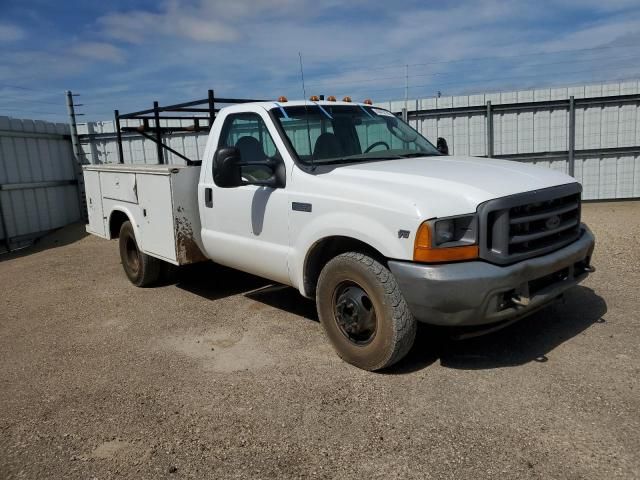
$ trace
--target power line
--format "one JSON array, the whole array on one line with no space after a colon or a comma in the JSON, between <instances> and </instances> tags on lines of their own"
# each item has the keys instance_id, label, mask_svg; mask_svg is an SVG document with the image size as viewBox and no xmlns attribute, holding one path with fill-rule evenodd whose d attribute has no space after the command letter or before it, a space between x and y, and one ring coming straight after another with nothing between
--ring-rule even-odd
<instances>
[{"instance_id":1,"label":"power line","mask_svg":"<svg viewBox=\"0 0 640 480\"><path fill-rule=\"evenodd\" d=\"M637 81L637 76L629 77L617 77L613 78L610 76L598 78L593 78L588 82L581 83L547 84L538 84L516 89L520 91L539 89L557 88L586 87L614 82L617 83L621 83L629 81ZM503 93L508 86L503 86L484 89L481 91L476 90L472 91L466 91L450 92L445 96L464 96L478 94ZM395 97L381 100L378 100L377 103L383 102L400 101L396 95ZM425 98L425 96L414 95L413 99ZM433 98L435 95L430 96L426 98ZM418 88L421 86L414 86L414 88ZM479 84L483 82L473 82Z\"/></svg>"},{"instance_id":2,"label":"power line","mask_svg":"<svg viewBox=\"0 0 640 480\"><path fill-rule=\"evenodd\" d=\"M606 50L616 48L637 47L637 44L619 44L613 45L578 49L559 50L544 52L531 52L527 53L489 56L481 57L471 57L452 60L442 60L419 63L408 64L409 67L426 66L467 62L489 60L497 60L504 59L528 57L544 55L556 55L594 51ZM404 67L408 63L398 63L396 64L390 64L379 66L367 66L367 71L374 70L387 69ZM361 68L355 69L343 69L342 72L359 71ZM322 78L332 76L332 74L320 76ZM383 53L388 55L388 52Z\"/></svg>"},{"instance_id":3,"label":"power line","mask_svg":"<svg viewBox=\"0 0 640 480\"><path fill-rule=\"evenodd\" d=\"M41 115L52 115L64 117L63 113L50 112L42 111L27 110L21 109L0 109L0 111L19 113L23 113Z\"/></svg>"},{"instance_id":4,"label":"power line","mask_svg":"<svg viewBox=\"0 0 640 480\"><path fill-rule=\"evenodd\" d=\"M514 66L513 69L520 67L523 68L536 68L553 65L563 65L579 63L592 62L603 60L609 61L616 60L640 59L637 54L632 56L597 58L577 59L564 61L552 62L545 62L529 65L526 64ZM363 83L377 82L383 80L405 79L406 75L400 75L384 77L372 77L342 81L331 82L330 80L316 83L311 83L310 86L321 87L328 85L350 85ZM459 74L459 71L450 71L448 72L441 72L419 73L409 74L409 77L429 77L455 75Z\"/></svg>"},{"instance_id":5,"label":"power line","mask_svg":"<svg viewBox=\"0 0 640 480\"><path fill-rule=\"evenodd\" d=\"M504 80L505 81L524 78L534 78L542 76L547 76L550 74L546 72L542 72L537 74L531 75L509 76L505 76L481 79L474 81L447 82L441 83L434 83L418 85L409 85L410 88L422 88L431 87L436 88L445 85L469 85L480 84L488 82ZM395 90L401 90L405 88L404 86L400 86L396 87L391 87L372 90L367 90L367 92L377 92ZM578 70L566 72L560 72L560 74L565 75L593 72L593 69L587 70ZM625 70L630 69L636 69L640 70L640 65L629 65L617 67L617 69ZM612 73L611 71L607 71L608 75Z\"/></svg>"},{"instance_id":6,"label":"power line","mask_svg":"<svg viewBox=\"0 0 640 480\"><path fill-rule=\"evenodd\" d=\"M617 48L632 47L636 45L627 44L629 45L614 45L577 49L559 50L548 52L534 52L519 54L500 55L480 57L472 57L453 60L447 60L416 63L409 63L408 67L421 67L435 65L443 65L488 60L499 60L547 55L551 56L556 55L607 50ZM358 68L337 70L336 73L321 75L315 75L311 78L319 80L307 85L317 87L326 85L336 85L341 84L346 85L358 83L370 83L385 80L404 79L406 75L397 75L373 78L370 76L360 80L334 82L330 79L346 72L359 72L364 69L360 67ZM538 64L532 65L531 68L539 65L568 64L585 62L598 59L568 59L564 61L546 62ZM394 68L405 68L406 63L400 64L388 64L385 66L376 66L366 65L366 72ZM446 75L448 72L436 72L434 73L410 74L410 77L425 76L423 77ZM233 85L248 85L255 84L256 80L240 80L233 82ZM114 105L112 101L91 101L92 104ZM291 87L274 87L274 90L286 90ZM92 95L92 98L99 98L104 95ZM269 79L260 83L270 83ZM208 83L206 80L201 83Z\"/></svg>"},{"instance_id":7,"label":"power line","mask_svg":"<svg viewBox=\"0 0 640 480\"><path fill-rule=\"evenodd\" d=\"M61 107L65 106L60 101L59 103L40 100L36 100L17 97L7 97L0 93L0 101L17 102L24 102L42 104L53 105Z\"/></svg>"},{"instance_id":8,"label":"power line","mask_svg":"<svg viewBox=\"0 0 640 480\"><path fill-rule=\"evenodd\" d=\"M55 95L62 94L62 92L55 92L52 90L36 89L28 87L20 86L21 85L4 84L0 84L0 87L3 87L15 89L27 91L40 92L47 93L50 95Z\"/></svg>"}]
</instances>

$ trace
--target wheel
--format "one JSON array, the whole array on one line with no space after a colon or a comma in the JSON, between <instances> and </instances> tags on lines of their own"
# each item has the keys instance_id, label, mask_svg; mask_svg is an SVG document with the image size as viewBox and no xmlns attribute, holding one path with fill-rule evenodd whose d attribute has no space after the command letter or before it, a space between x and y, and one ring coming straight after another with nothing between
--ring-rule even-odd
<instances>
[{"instance_id":1,"label":"wheel","mask_svg":"<svg viewBox=\"0 0 640 480\"><path fill-rule=\"evenodd\" d=\"M122 264L125 272L130 281L135 285L139 287L144 287L149 286L158 281L162 270L162 261L140 252L135 237L134 231L130 221L125 221L121 227L119 237L119 247Z\"/></svg>"},{"instance_id":2,"label":"wheel","mask_svg":"<svg viewBox=\"0 0 640 480\"><path fill-rule=\"evenodd\" d=\"M348 252L335 257L326 264L319 277L316 292L316 300L319 318L326 335L341 358L362 369L373 371L388 367L403 358L410 350L415 339L417 324L407 305L391 272L382 264L373 258L362 253Z\"/></svg>"}]
</instances>

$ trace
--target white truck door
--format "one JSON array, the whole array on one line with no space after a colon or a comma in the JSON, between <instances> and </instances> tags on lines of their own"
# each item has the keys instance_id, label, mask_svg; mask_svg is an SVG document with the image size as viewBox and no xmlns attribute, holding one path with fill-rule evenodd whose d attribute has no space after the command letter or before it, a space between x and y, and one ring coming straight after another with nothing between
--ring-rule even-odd
<instances>
[{"instance_id":1,"label":"white truck door","mask_svg":"<svg viewBox=\"0 0 640 480\"><path fill-rule=\"evenodd\" d=\"M290 284L287 260L289 251L288 230L288 194L287 189L248 185L232 188L219 188L213 183L211 170L204 174L204 200L201 204L203 224L202 240L209 257L216 262L286 284ZM239 149L243 161L259 162L280 154L273 140L276 132L270 132L271 122L266 122L259 112L230 113L224 118L216 146L234 146ZM242 167L243 178L259 180L269 176L270 169L254 165ZM209 162L204 168L213 168Z\"/></svg>"}]
</instances>

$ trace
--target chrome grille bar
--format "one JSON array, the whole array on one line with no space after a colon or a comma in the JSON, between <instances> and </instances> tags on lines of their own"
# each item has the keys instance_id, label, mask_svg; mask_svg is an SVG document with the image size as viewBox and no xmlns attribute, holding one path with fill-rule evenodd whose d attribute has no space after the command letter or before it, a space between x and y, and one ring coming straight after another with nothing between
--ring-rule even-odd
<instances>
[{"instance_id":1,"label":"chrome grille bar","mask_svg":"<svg viewBox=\"0 0 640 480\"><path fill-rule=\"evenodd\" d=\"M571 203L568 205L558 208L552 208L548 209L543 212L531 215L513 216L509 219L511 224L517 224L530 222L548 218L555 215L559 215L575 210L579 208L579 204L577 201Z\"/></svg>"},{"instance_id":2,"label":"chrome grille bar","mask_svg":"<svg viewBox=\"0 0 640 480\"><path fill-rule=\"evenodd\" d=\"M579 222L578 219L571 219L573 220L566 221L556 228L538 232L530 234L520 235L515 235L510 238L510 244L518 244L528 242L550 236L555 234L577 226Z\"/></svg>"}]
</instances>

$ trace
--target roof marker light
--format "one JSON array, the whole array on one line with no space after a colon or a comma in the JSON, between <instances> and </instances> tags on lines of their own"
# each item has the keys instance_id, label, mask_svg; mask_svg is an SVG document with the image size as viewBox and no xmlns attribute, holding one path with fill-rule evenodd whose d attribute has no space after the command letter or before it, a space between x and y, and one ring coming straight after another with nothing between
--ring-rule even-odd
<instances>
[{"instance_id":1,"label":"roof marker light","mask_svg":"<svg viewBox=\"0 0 640 480\"><path fill-rule=\"evenodd\" d=\"M362 102L366 105L373 105L373 104L372 100L368 98L369 99L366 99Z\"/></svg>"},{"instance_id":2,"label":"roof marker light","mask_svg":"<svg viewBox=\"0 0 640 480\"><path fill-rule=\"evenodd\" d=\"M352 101L350 96L346 96L343 98L343 102L350 102Z\"/></svg>"},{"instance_id":3,"label":"roof marker light","mask_svg":"<svg viewBox=\"0 0 640 480\"><path fill-rule=\"evenodd\" d=\"M312 95L309 100L312 101L316 102L319 101L319 96L315 95Z\"/></svg>"},{"instance_id":4,"label":"roof marker light","mask_svg":"<svg viewBox=\"0 0 640 480\"><path fill-rule=\"evenodd\" d=\"M279 96L278 98L278 102L280 102L284 103L288 101L287 97L283 96Z\"/></svg>"},{"instance_id":5,"label":"roof marker light","mask_svg":"<svg viewBox=\"0 0 640 480\"><path fill-rule=\"evenodd\" d=\"M336 101L336 97L332 95L331 95L327 97L327 101L334 102Z\"/></svg>"}]
</instances>

